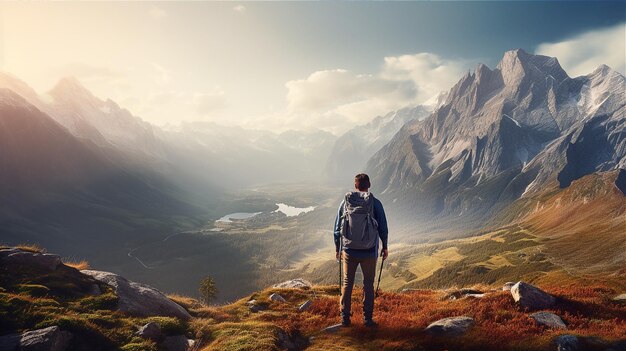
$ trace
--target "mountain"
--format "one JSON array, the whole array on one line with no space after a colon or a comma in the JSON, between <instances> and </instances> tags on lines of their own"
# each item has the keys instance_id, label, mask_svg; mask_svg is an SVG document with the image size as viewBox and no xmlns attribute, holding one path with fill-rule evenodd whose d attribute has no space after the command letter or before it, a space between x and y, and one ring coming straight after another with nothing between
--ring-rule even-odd
<instances>
[{"instance_id":1,"label":"mountain","mask_svg":"<svg viewBox=\"0 0 626 351\"><path fill-rule=\"evenodd\" d=\"M362 171L366 164L368 159L390 140L403 125L412 120L419 120L428 116L430 112L429 108L421 105L416 107L406 108L391 112L386 115L377 117L367 124L355 127L345 133L336 140L326 164L326 174L330 181L334 183L349 183L354 175Z\"/></svg>"},{"instance_id":2,"label":"mountain","mask_svg":"<svg viewBox=\"0 0 626 351\"><path fill-rule=\"evenodd\" d=\"M588 76L570 78L555 58L529 54L520 49L506 53L494 70L480 63L472 73L468 73L449 90L445 102L423 121L410 121L375 155L368 162L367 168L377 184L386 184L380 195L397 210L400 218L410 218L415 222L437 222L443 227L454 224L462 230L480 227L484 220L522 196L554 186L563 188L586 174L614 170L624 166L626 153L624 128L625 116L624 76L603 65Z\"/></svg>"},{"instance_id":3,"label":"mountain","mask_svg":"<svg viewBox=\"0 0 626 351\"><path fill-rule=\"evenodd\" d=\"M101 146L112 146L127 153L134 153L138 158L159 159L164 158L164 145L156 136L156 127L131 114L128 110L122 108L111 99L103 100L96 97L89 91L76 79L72 77L67 77L60 80L57 85L47 93L51 98L47 110L51 116L70 131L75 136L91 140Z\"/></svg>"},{"instance_id":4,"label":"mountain","mask_svg":"<svg viewBox=\"0 0 626 351\"><path fill-rule=\"evenodd\" d=\"M98 146L90 140L77 138L52 118L12 90L0 87L0 197L2 201L0 208L0 231L3 243L36 242L64 253L82 252L96 261L98 257L111 258L125 253L126 246L182 227L185 221L191 222L202 215L202 209L185 200L182 191L161 175L139 167L131 169L121 160L125 157L115 151Z\"/></svg>"},{"instance_id":5,"label":"mountain","mask_svg":"<svg viewBox=\"0 0 626 351\"><path fill-rule=\"evenodd\" d=\"M250 177L245 173L254 168L257 183L298 181L302 179L319 181L323 174L323 167L336 137L330 133L319 130L313 131L298 131L292 130L281 133L224 126L208 122L184 122L177 126L162 128L147 122L109 99L103 100L95 96L74 77L63 78L46 95L40 96L24 82L7 73L0 73L0 86L12 90L64 127L75 137L89 141L104 149L110 150L125 167L133 171L140 169L168 178L179 186L194 193L199 190L209 196L219 192L224 188L235 188L250 181Z\"/></svg>"}]
</instances>

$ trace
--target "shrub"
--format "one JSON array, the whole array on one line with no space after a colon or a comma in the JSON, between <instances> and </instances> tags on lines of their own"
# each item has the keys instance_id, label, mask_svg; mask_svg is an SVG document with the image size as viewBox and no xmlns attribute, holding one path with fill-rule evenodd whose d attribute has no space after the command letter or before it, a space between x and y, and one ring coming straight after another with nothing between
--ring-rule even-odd
<instances>
[{"instance_id":1,"label":"shrub","mask_svg":"<svg viewBox=\"0 0 626 351\"><path fill-rule=\"evenodd\" d=\"M218 291L215 282L213 278L209 276L207 276L201 280L199 290L201 296L205 303L209 304L217 295Z\"/></svg>"},{"instance_id":2,"label":"shrub","mask_svg":"<svg viewBox=\"0 0 626 351\"><path fill-rule=\"evenodd\" d=\"M47 251L35 243L31 243L33 244L19 244L14 247L23 251L31 252L36 253L44 253Z\"/></svg>"},{"instance_id":3,"label":"shrub","mask_svg":"<svg viewBox=\"0 0 626 351\"><path fill-rule=\"evenodd\" d=\"M83 270L91 268L87 260L80 260L82 261L74 262L72 261L64 262L65 265L76 269L79 270Z\"/></svg>"}]
</instances>

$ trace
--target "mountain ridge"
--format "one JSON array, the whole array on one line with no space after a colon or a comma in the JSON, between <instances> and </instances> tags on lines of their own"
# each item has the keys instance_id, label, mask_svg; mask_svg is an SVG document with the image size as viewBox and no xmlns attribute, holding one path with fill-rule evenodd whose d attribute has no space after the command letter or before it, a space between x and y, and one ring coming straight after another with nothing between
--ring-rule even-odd
<instances>
[{"instance_id":1,"label":"mountain ridge","mask_svg":"<svg viewBox=\"0 0 626 351\"><path fill-rule=\"evenodd\" d=\"M624 76L603 65L587 76L570 79L555 58L529 54L522 50L513 50L504 54L503 58L493 71L481 63L461 78L450 90L444 103L422 122L410 121L395 135L393 139L369 160L367 168L373 178L386 185L380 195L404 216L416 214L423 219L463 215L460 204L474 201L473 219L486 218L494 214L494 209L504 206L524 194L546 187L552 178L563 178L559 186L565 186L572 180L597 171L606 171L622 167L626 158L624 125L625 118ZM593 155L583 156L594 142L604 148ZM471 200L476 192L491 196L491 201ZM575 161L587 159L585 167L575 166ZM570 141L582 145L576 148L566 146ZM557 169L567 164L573 169Z\"/></svg>"}]
</instances>

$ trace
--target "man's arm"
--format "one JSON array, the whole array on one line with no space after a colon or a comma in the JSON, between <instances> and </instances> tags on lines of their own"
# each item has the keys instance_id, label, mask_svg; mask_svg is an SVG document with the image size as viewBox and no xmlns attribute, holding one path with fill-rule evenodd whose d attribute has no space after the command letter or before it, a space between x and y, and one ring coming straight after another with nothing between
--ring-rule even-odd
<instances>
[{"instance_id":1,"label":"man's arm","mask_svg":"<svg viewBox=\"0 0 626 351\"><path fill-rule=\"evenodd\" d=\"M340 204L338 209L337 214L334 225L334 239L336 250L336 252L339 252L340 246L340 240L341 218L343 214L343 210L345 198Z\"/></svg>"},{"instance_id":2,"label":"man's arm","mask_svg":"<svg viewBox=\"0 0 626 351\"><path fill-rule=\"evenodd\" d=\"M382 246L383 250L387 250L388 240L388 227L386 217L382 203L377 199L375 199L374 208L374 216L378 224L378 230L379 236L382 242Z\"/></svg>"}]
</instances>

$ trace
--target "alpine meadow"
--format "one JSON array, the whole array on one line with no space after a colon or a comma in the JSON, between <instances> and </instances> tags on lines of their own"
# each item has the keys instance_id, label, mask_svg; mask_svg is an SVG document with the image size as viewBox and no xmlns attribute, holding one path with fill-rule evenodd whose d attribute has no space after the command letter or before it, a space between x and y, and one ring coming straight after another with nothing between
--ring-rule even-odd
<instances>
[{"instance_id":1,"label":"alpine meadow","mask_svg":"<svg viewBox=\"0 0 626 351\"><path fill-rule=\"evenodd\" d=\"M196 2L68 2L0 2L0 351L397 350L493 350L626 351L626 2L622 1Z\"/></svg>"}]
</instances>

